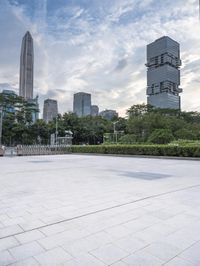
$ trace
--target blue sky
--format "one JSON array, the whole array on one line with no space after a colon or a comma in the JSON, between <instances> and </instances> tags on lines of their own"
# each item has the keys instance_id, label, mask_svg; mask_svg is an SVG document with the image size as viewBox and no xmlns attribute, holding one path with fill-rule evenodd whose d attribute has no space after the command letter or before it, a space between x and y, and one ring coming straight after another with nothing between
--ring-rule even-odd
<instances>
[{"instance_id":1,"label":"blue sky","mask_svg":"<svg viewBox=\"0 0 200 266\"><path fill-rule=\"evenodd\" d=\"M182 109L200 111L200 103L199 99L200 91L200 23L198 17L198 0L76 0L0 0L0 91L4 88L12 88L18 91L19 75L19 61L21 41L26 31L30 31L34 39L35 66L34 85L34 95L39 94L41 112L44 99L50 97L58 100L60 113L72 110L73 93L80 91L92 92L92 102L99 105L100 109L115 109L123 116L127 109L134 104L146 102L146 76L145 61L147 44L164 35L170 36L181 44L181 55L183 63L181 71L181 86L184 91L182 95Z\"/></svg>"}]
</instances>

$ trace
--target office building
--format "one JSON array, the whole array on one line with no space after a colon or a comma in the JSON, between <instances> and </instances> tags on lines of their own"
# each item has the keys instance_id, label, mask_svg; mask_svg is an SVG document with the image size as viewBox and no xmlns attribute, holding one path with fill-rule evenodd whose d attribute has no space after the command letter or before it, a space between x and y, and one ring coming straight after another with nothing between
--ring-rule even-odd
<instances>
[{"instance_id":1,"label":"office building","mask_svg":"<svg viewBox=\"0 0 200 266\"><path fill-rule=\"evenodd\" d=\"M43 114L43 119L47 122L52 121L58 114L58 108L57 101L52 99L47 99L44 101Z\"/></svg>"},{"instance_id":2,"label":"office building","mask_svg":"<svg viewBox=\"0 0 200 266\"><path fill-rule=\"evenodd\" d=\"M115 118L118 118L118 113L114 110L103 110L105 111L101 111L99 114L100 116L108 120L111 120Z\"/></svg>"},{"instance_id":3,"label":"office building","mask_svg":"<svg viewBox=\"0 0 200 266\"><path fill-rule=\"evenodd\" d=\"M97 116L99 115L99 107L96 105L92 105L91 108L91 116L94 116L92 117Z\"/></svg>"},{"instance_id":4,"label":"office building","mask_svg":"<svg viewBox=\"0 0 200 266\"><path fill-rule=\"evenodd\" d=\"M73 107L73 112L79 117L81 117L91 115L91 94L86 93L82 92L81 92L74 94Z\"/></svg>"},{"instance_id":5,"label":"office building","mask_svg":"<svg viewBox=\"0 0 200 266\"><path fill-rule=\"evenodd\" d=\"M33 39L30 33L31 32L26 32L25 36L23 37L21 49L20 64L20 76L19 95L22 97L27 100L32 99L33 99L33 80L34 62L34 58L33 43Z\"/></svg>"},{"instance_id":6,"label":"office building","mask_svg":"<svg viewBox=\"0 0 200 266\"><path fill-rule=\"evenodd\" d=\"M169 37L165 36L161 38L148 45L147 46L147 64L146 62L147 70L147 103L152 106L157 108L176 109L180 109L181 105L180 102L180 98L179 94L183 91L179 88L180 82L180 69L181 64L180 55L180 47L178 43Z\"/></svg>"}]
</instances>

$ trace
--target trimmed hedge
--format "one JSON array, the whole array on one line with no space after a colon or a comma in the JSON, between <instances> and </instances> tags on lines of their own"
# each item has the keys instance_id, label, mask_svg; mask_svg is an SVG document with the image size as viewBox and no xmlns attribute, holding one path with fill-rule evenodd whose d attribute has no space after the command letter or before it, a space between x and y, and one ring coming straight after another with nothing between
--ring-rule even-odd
<instances>
[{"instance_id":1,"label":"trimmed hedge","mask_svg":"<svg viewBox=\"0 0 200 266\"><path fill-rule=\"evenodd\" d=\"M73 145L71 148L72 153L85 153L102 154L135 155L140 155L161 156L166 156L187 157L200 157L200 146L196 145L179 146L165 145L95 145L81 146Z\"/></svg>"}]
</instances>

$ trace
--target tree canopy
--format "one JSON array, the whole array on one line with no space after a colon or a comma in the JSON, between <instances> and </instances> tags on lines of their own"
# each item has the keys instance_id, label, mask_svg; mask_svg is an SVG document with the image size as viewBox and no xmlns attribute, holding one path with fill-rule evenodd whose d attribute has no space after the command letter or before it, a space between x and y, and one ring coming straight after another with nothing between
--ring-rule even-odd
<instances>
[{"instance_id":1,"label":"tree canopy","mask_svg":"<svg viewBox=\"0 0 200 266\"><path fill-rule=\"evenodd\" d=\"M163 109L155 109L150 106L143 104L138 104L130 107L127 111L127 118L121 118L121 117L114 121L109 121L99 116L94 117L90 116L82 117L78 117L73 113L66 113L57 116L58 136L63 137L67 129L73 132L73 144L102 144L104 133L114 133L114 127L116 132L123 132L123 136L119 139L119 143L160 143L167 143L174 139L181 139L200 140L200 112L183 112L175 110ZM55 119L47 124L43 119L39 119L34 122L32 121L31 108L31 104L27 102L18 96L9 95L5 96L0 92L0 105L3 109L3 132L2 143L5 145L30 144L49 144L51 134L56 132L56 123Z\"/></svg>"}]
</instances>

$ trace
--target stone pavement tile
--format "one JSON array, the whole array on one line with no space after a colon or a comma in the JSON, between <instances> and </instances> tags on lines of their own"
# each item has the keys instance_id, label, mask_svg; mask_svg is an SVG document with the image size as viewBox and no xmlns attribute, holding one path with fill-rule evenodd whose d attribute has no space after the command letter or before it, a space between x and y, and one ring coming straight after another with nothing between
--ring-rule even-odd
<instances>
[{"instance_id":1,"label":"stone pavement tile","mask_svg":"<svg viewBox=\"0 0 200 266\"><path fill-rule=\"evenodd\" d=\"M27 258L31 257L37 254L44 252L44 250L38 243L34 241L35 242L33 242L9 249L10 252L14 258L18 261L23 260Z\"/></svg>"},{"instance_id":2,"label":"stone pavement tile","mask_svg":"<svg viewBox=\"0 0 200 266\"><path fill-rule=\"evenodd\" d=\"M4 222L2 221L6 220L10 218L5 214L0 214L0 222Z\"/></svg>"},{"instance_id":3,"label":"stone pavement tile","mask_svg":"<svg viewBox=\"0 0 200 266\"><path fill-rule=\"evenodd\" d=\"M25 231L34 229L45 225L45 223L38 219L34 219L36 220L27 221L26 223L21 223L20 225L24 230Z\"/></svg>"},{"instance_id":4,"label":"stone pavement tile","mask_svg":"<svg viewBox=\"0 0 200 266\"><path fill-rule=\"evenodd\" d=\"M112 266L126 266L128 265L124 262L120 261L118 262L117 262L111 265Z\"/></svg>"},{"instance_id":5,"label":"stone pavement tile","mask_svg":"<svg viewBox=\"0 0 200 266\"><path fill-rule=\"evenodd\" d=\"M168 224L170 226L175 227L181 229L185 226L191 226L189 225L194 224L198 222L199 220L199 218L197 216L185 214L181 214L177 215L169 219L165 220L166 224Z\"/></svg>"},{"instance_id":6,"label":"stone pavement tile","mask_svg":"<svg viewBox=\"0 0 200 266\"><path fill-rule=\"evenodd\" d=\"M164 262L156 257L148 253L141 251L139 251L127 257L122 260L124 262L129 266L159 266L163 265Z\"/></svg>"},{"instance_id":7,"label":"stone pavement tile","mask_svg":"<svg viewBox=\"0 0 200 266\"><path fill-rule=\"evenodd\" d=\"M167 266L198 266L185 260L178 257L175 257L175 258L169 261L169 262L163 265Z\"/></svg>"},{"instance_id":8,"label":"stone pavement tile","mask_svg":"<svg viewBox=\"0 0 200 266\"><path fill-rule=\"evenodd\" d=\"M87 253L88 254L80 255L78 259L70 260L70 261L63 264L61 265L64 266L103 266L107 265L105 264L93 256Z\"/></svg>"},{"instance_id":9,"label":"stone pavement tile","mask_svg":"<svg viewBox=\"0 0 200 266\"><path fill-rule=\"evenodd\" d=\"M20 260L20 261L10 265L11 266L40 266L40 265L34 258L30 258L25 260Z\"/></svg>"},{"instance_id":10,"label":"stone pavement tile","mask_svg":"<svg viewBox=\"0 0 200 266\"><path fill-rule=\"evenodd\" d=\"M175 228L172 226L170 226L164 222L159 222L161 223L156 223L156 224L151 226L150 228L149 226L149 230L151 230L159 232L164 236L166 236L173 233L177 231L177 228Z\"/></svg>"},{"instance_id":11,"label":"stone pavement tile","mask_svg":"<svg viewBox=\"0 0 200 266\"><path fill-rule=\"evenodd\" d=\"M179 230L180 234L181 234L188 237L188 238L193 239L199 241L200 241L200 221L196 221L198 222L192 223L188 226L184 227L183 229Z\"/></svg>"},{"instance_id":12,"label":"stone pavement tile","mask_svg":"<svg viewBox=\"0 0 200 266\"><path fill-rule=\"evenodd\" d=\"M184 234L182 230L180 230L163 238L164 242L171 244L177 247L182 250L188 248L196 242L198 241L194 239L193 235L187 234L185 231ZM199 239L200 236L197 232L196 235Z\"/></svg>"},{"instance_id":13,"label":"stone pavement tile","mask_svg":"<svg viewBox=\"0 0 200 266\"><path fill-rule=\"evenodd\" d=\"M0 251L8 249L19 245L19 242L13 237L8 237L6 238L0 239Z\"/></svg>"},{"instance_id":14,"label":"stone pavement tile","mask_svg":"<svg viewBox=\"0 0 200 266\"><path fill-rule=\"evenodd\" d=\"M130 229L133 233L136 232L143 230L146 228L147 228L155 224L160 222L160 219L157 218L149 215L150 216L146 215L145 215L137 219L132 220L134 221L129 221L129 222L122 224L126 227Z\"/></svg>"},{"instance_id":15,"label":"stone pavement tile","mask_svg":"<svg viewBox=\"0 0 200 266\"><path fill-rule=\"evenodd\" d=\"M38 240L45 237L44 233L43 235L39 230L34 230L32 231L26 232L15 236L18 241L22 244L23 244L34 241L34 240Z\"/></svg>"},{"instance_id":16,"label":"stone pavement tile","mask_svg":"<svg viewBox=\"0 0 200 266\"><path fill-rule=\"evenodd\" d=\"M181 251L180 249L174 246L173 247L173 242L171 245L167 243L161 242L155 242L143 249L143 251L152 254L154 256L159 258L159 259L164 261L164 262L168 261L179 254Z\"/></svg>"},{"instance_id":17,"label":"stone pavement tile","mask_svg":"<svg viewBox=\"0 0 200 266\"><path fill-rule=\"evenodd\" d=\"M179 257L188 261L197 265L200 265L200 242L197 243L193 245L189 248L182 252L179 256Z\"/></svg>"},{"instance_id":18,"label":"stone pavement tile","mask_svg":"<svg viewBox=\"0 0 200 266\"><path fill-rule=\"evenodd\" d=\"M13 225L11 226L5 227L0 229L0 238L10 236L24 231L23 230L19 225Z\"/></svg>"},{"instance_id":19,"label":"stone pavement tile","mask_svg":"<svg viewBox=\"0 0 200 266\"><path fill-rule=\"evenodd\" d=\"M58 247L57 248L45 252L35 256L34 257L41 265L48 266L52 265L53 266L61 264L67 261L68 261L73 258L73 257L62 249L63 248Z\"/></svg>"},{"instance_id":20,"label":"stone pavement tile","mask_svg":"<svg viewBox=\"0 0 200 266\"><path fill-rule=\"evenodd\" d=\"M129 253L132 253L145 247L147 244L141 240L140 240L133 236L127 236L129 237L125 237L115 241L114 244L119 247L125 251Z\"/></svg>"},{"instance_id":21,"label":"stone pavement tile","mask_svg":"<svg viewBox=\"0 0 200 266\"><path fill-rule=\"evenodd\" d=\"M84 239L89 243L87 244L91 247L94 247L91 249L95 249L105 245L109 243L112 243L113 240L112 239L106 232L103 231L96 233L89 236Z\"/></svg>"},{"instance_id":22,"label":"stone pavement tile","mask_svg":"<svg viewBox=\"0 0 200 266\"><path fill-rule=\"evenodd\" d=\"M84 254L95 248L93 244L89 241L83 238L64 245L62 245L62 248L74 257L77 258L82 254Z\"/></svg>"},{"instance_id":23,"label":"stone pavement tile","mask_svg":"<svg viewBox=\"0 0 200 266\"><path fill-rule=\"evenodd\" d=\"M105 246L104 246L92 251L90 251L90 254L94 255L96 257L107 265L113 264L114 263L120 260L129 255L130 254L124 251L118 247L112 244L110 244Z\"/></svg>"},{"instance_id":24,"label":"stone pavement tile","mask_svg":"<svg viewBox=\"0 0 200 266\"><path fill-rule=\"evenodd\" d=\"M1 266L5 266L10 264L16 261L10 253L6 250L2 251L0 253L0 264Z\"/></svg>"},{"instance_id":25,"label":"stone pavement tile","mask_svg":"<svg viewBox=\"0 0 200 266\"><path fill-rule=\"evenodd\" d=\"M175 216L183 212L178 209L164 209L163 207L163 209L151 212L149 212L149 214L158 218L162 220L165 220Z\"/></svg>"},{"instance_id":26,"label":"stone pavement tile","mask_svg":"<svg viewBox=\"0 0 200 266\"><path fill-rule=\"evenodd\" d=\"M21 223L25 223L27 221L22 217L17 217L15 218L9 218L5 220L2 221L2 224L5 226L17 225Z\"/></svg>"},{"instance_id":27,"label":"stone pavement tile","mask_svg":"<svg viewBox=\"0 0 200 266\"><path fill-rule=\"evenodd\" d=\"M114 239L118 239L126 236L131 234L131 230L128 228L122 225L118 225L118 226L111 227L104 230L107 233Z\"/></svg>"},{"instance_id":28,"label":"stone pavement tile","mask_svg":"<svg viewBox=\"0 0 200 266\"><path fill-rule=\"evenodd\" d=\"M54 235L54 234L62 232L66 230L64 226L61 225L63 224L55 224L53 225L47 226L40 229L39 230L44 234L47 236Z\"/></svg>"},{"instance_id":29,"label":"stone pavement tile","mask_svg":"<svg viewBox=\"0 0 200 266\"><path fill-rule=\"evenodd\" d=\"M73 240L80 239L87 236L89 234L83 230L73 229L75 230L66 230L66 231L49 236L43 239L38 240L38 243L46 249L51 249L57 247L57 246L66 244L72 242Z\"/></svg>"}]
</instances>

